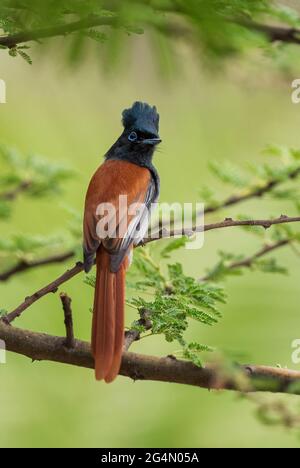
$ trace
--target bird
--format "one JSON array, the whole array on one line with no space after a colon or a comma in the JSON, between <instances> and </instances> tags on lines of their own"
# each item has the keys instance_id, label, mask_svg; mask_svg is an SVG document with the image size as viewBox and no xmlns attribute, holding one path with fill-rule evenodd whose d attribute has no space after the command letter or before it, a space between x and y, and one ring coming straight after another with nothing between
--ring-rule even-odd
<instances>
[{"instance_id":1,"label":"bird","mask_svg":"<svg viewBox=\"0 0 300 468\"><path fill-rule=\"evenodd\" d=\"M122 123L124 128L121 134L105 155L103 162L92 177L87 190L85 201L83 227L83 247L84 269L87 274L96 262L96 276L93 311L91 341L91 348L95 363L95 380L103 380L107 383L112 382L117 376L120 370L124 340L125 278L132 259L133 247L141 242L147 232L151 207L158 201L160 190L160 180L158 172L153 163L153 157L156 147L161 141L159 134L159 115L155 106L138 101L122 112ZM127 202L126 207L121 203L125 198ZM137 205L138 209L130 209Z\"/></svg>"}]
</instances>

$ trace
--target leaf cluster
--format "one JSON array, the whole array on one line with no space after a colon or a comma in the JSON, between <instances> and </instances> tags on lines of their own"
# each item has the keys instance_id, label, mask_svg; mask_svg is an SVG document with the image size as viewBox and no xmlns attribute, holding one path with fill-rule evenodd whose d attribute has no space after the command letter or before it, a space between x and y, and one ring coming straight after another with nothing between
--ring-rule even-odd
<instances>
[{"instance_id":1,"label":"leaf cluster","mask_svg":"<svg viewBox=\"0 0 300 468\"><path fill-rule=\"evenodd\" d=\"M152 40L158 64L176 63L176 37L182 38L197 50L207 61L214 62L255 47L267 48L268 42L263 34L254 31L247 27L247 22L254 21L281 24L296 28L300 25L299 14L295 9L289 8L282 2L275 2L271 0L116 0L112 2L104 0L35 0L2 0L0 7L0 26L7 35L22 34L23 30L36 31L46 28L68 27L70 23L86 21L92 19L96 26L66 30L63 47L66 52L65 56L71 64L81 62L87 54L93 42L97 47L97 57L102 56L107 66L116 63L118 57L129 43L128 36L142 34L146 31ZM31 64L31 59L22 42L9 48L10 56L20 56ZM38 43L43 41L44 47L47 43L37 36Z\"/></svg>"},{"instance_id":2,"label":"leaf cluster","mask_svg":"<svg viewBox=\"0 0 300 468\"><path fill-rule=\"evenodd\" d=\"M185 275L181 263L167 264L164 270L162 265L156 261L150 247L136 249L134 262L130 275L131 283L128 283L143 294L128 301L130 305L138 309L146 309L149 313L152 324L151 334L163 335L168 342L177 341L181 347L180 353L183 358L189 359L197 365L201 365L200 353L212 351L210 346L194 342L190 343L186 342L185 334L191 320L206 326L211 326L217 323L221 316L218 304L225 303L226 297L223 288L210 283L201 283L189 276ZM162 251L173 251L181 247L176 238L167 245ZM145 332L136 321L131 327L138 327L139 332ZM141 277L144 279L133 282L132 279ZM165 258L161 254L159 258Z\"/></svg>"},{"instance_id":3,"label":"leaf cluster","mask_svg":"<svg viewBox=\"0 0 300 468\"><path fill-rule=\"evenodd\" d=\"M0 219L9 217L12 209L12 202L21 194L37 199L47 196L57 195L62 193L65 182L74 176L74 171L67 167L60 164L53 163L41 156L33 154L25 155L14 149L4 145L0 145L0 166L1 170L0 177Z\"/></svg>"}]
</instances>

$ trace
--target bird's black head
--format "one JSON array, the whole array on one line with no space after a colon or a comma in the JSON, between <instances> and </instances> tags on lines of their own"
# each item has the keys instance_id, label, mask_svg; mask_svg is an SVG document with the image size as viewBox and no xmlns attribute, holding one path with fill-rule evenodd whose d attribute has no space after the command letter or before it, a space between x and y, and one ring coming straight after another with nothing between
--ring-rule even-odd
<instances>
[{"instance_id":1,"label":"bird's black head","mask_svg":"<svg viewBox=\"0 0 300 468\"><path fill-rule=\"evenodd\" d=\"M109 159L124 159L135 163L144 166L151 162L156 145L161 142L159 135L159 114L158 114L155 106L152 107L146 103L139 102L135 102L132 107L123 111L122 116L122 122L124 127L124 131L117 141L109 151L106 157Z\"/></svg>"},{"instance_id":2,"label":"bird's black head","mask_svg":"<svg viewBox=\"0 0 300 468\"><path fill-rule=\"evenodd\" d=\"M156 106L152 107L146 103L139 102L135 102L130 109L125 109L122 114L122 122L124 126L124 133L130 143L137 145L147 145L154 146L161 142L158 131L159 131L159 114L157 113Z\"/></svg>"}]
</instances>

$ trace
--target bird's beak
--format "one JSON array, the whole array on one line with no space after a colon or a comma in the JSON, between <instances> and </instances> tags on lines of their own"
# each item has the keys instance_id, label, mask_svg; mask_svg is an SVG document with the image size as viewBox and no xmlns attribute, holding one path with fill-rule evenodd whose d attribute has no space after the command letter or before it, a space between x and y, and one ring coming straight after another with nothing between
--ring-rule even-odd
<instances>
[{"instance_id":1,"label":"bird's beak","mask_svg":"<svg viewBox=\"0 0 300 468\"><path fill-rule=\"evenodd\" d=\"M153 145L153 146L158 144L161 143L162 140L161 139L157 137L158 138L151 138L142 140L143 144Z\"/></svg>"}]
</instances>

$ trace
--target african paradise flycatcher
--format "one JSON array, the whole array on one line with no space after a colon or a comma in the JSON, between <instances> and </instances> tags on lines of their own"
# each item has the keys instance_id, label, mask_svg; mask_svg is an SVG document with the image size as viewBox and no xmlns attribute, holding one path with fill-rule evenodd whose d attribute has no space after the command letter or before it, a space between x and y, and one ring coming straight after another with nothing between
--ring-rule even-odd
<instances>
[{"instance_id":1,"label":"african paradise flycatcher","mask_svg":"<svg viewBox=\"0 0 300 468\"><path fill-rule=\"evenodd\" d=\"M125 279L126 271L130 263L133 247L141 241L148 228L150 205L158 200L160 185L159 174L151 162L157 144L161 142L159 135L159 117L156 108L141 102L135 102L131 108L123 111L122 120L124 131L106 154L104 163L97 169L90 182L86 196L83 228L84 232L83 250L84 254L84 266L86 273L91 269L96 255L96 280L93 312L91 346L95 362L95 379L113 382L120 370L124 337ZM127 199L126 211L121 207L120 196ZM139 205L137 211L129 208L135 205Z\"/></svg>"}]
</instances>

